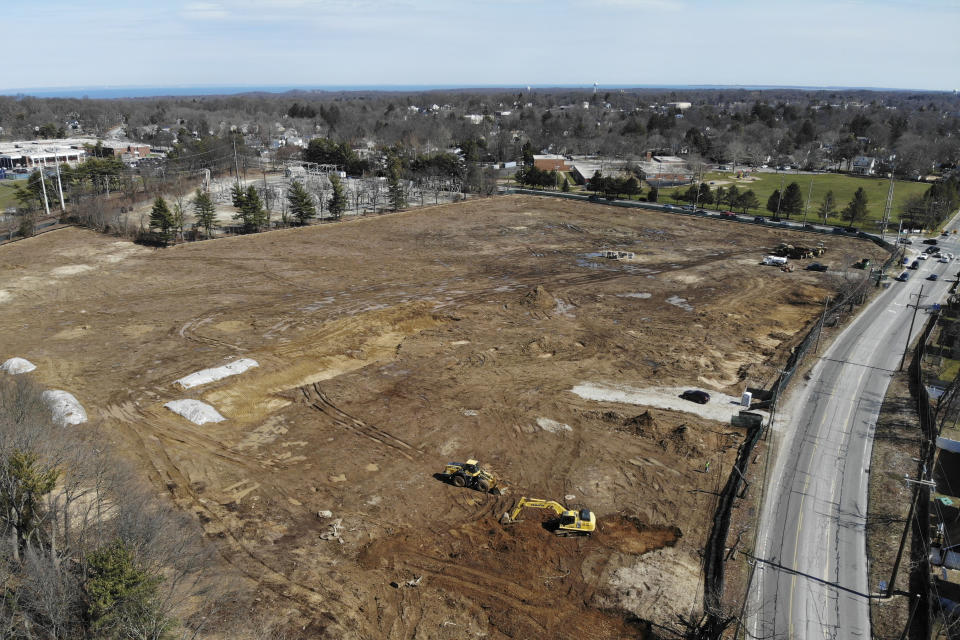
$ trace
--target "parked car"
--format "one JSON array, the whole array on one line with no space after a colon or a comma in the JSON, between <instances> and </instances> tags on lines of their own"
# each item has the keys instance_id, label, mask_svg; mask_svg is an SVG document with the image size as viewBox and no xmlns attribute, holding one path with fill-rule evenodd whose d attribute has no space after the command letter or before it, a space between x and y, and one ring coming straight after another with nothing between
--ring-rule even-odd
<instances>
[{"instance_id":1,"label":"parked car","mask_svg":"<svg viewBox=\"0 0 960 640\"><path fill-rule=\"evenodd\" d=\"M730 211L724 211L719 214L721 217L728 218L736 218L736 214L734 212Z\"/></svg>"},{"instance_id":2,"label":"parked car","mask_svg":"<svg viewBox=\"0 0 960 640\"><path fill-rule=\"evenodd\" d=\"M764 216L756 216L753 218L754 222L763 223L764 223L766 219L765 218Z\"/></svg>"},{"instance_id":3,"label":"parked car","mask_svg":"<svg viewBox=\"0 0 960 640\"><path fill-rule=\"evenodd\" d=\"M934 238L927 238L922 241L923 244L932 245L936 245L938 244L938 240Z\"/></svg>"},{"instance_id":4,"label":"parked car","mask_svg":"<svg viewBox=\"0 0 960 640\"><path fill-rule=\"evenodd\" d=\"M909 279L910 275L908 271L904 271L895 279L902 282L908 281L907 280Z\"/></svg>"},{"instance_id":5,"label":"parked car","mask_svg":"<svg viewBox=\"0 0 960 640\"><path fill-rule=\"evenodd\" d=\"M932 274L928 275L927 280L933 281L937 281L938 279L938 275L934 273L930 273Z\"/></svg>"},{"instance_id":6,"label":"parked car","mask_svg":"<svg viewBox=\"0 0 960 640\"><path fill-rule=\"evenodd\" d=\"M912 239L906 238L902 238L898 241L902 244L908 245L912 245L913 243Z\"/></svg>"},{"instance_id":7,"label":"parked car","mask_svg":"<svg viewBox=\"0 0 960 640\"><path fill-rule=\"evenodd\" d=\"M687 390L680 394L679 398L700 404L705 404L709 402L710 396L707 392L700 390Z\"/></svg>"},{"instance_id":8,"label":"parked car","mask_svg":"<svg viewBox=\"0 0 960 640\"><path fill-rule=\"evenodd\" d=\"M908 268L912 270L915 270L919 268L919 262L918 260L914 260L909 266Z\"/></svg>"},{"instance_id":9,"label":"parked car","mask_svg":"<svg viewBox=\"0 0 960 640\"><path fill-rule=\"evenodd\" d=\"M950 261L950 259L946 256L941 256L939 260L940 263L949 263Z\"/></svg>"},{"instance_id":10,"label":"parked car","mask_svg":"<svg viewBox=\"0 0 960 640\"><path fill-rule=\"evenodd\" d=\"M828 271L828 265L823 264L818 262L810 263L806 268L806 270L821 272L825 272Z\"/></svg>"},{"instance_id":11,"label":"parked car","mask_svg":"<svg viewBox=\"0 0 960 640\"><path fill-rule=\"evenodd\" d=\"M927 260L928 256L924 253L922 253L917 256L918 261L919 260Z\"/></svg>"}]
</instances>

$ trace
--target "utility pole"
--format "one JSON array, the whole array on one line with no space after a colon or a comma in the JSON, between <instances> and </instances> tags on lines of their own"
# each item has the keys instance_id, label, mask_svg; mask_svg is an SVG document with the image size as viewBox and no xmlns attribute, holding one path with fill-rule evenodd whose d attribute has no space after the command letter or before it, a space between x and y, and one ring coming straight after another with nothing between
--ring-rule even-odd
<instances>
[{"instance_id":1,"label":"utility pole","mask_svg":"<svg viewBox=\"0 0 960 640\"><path fill-rule=\"evenodd\" d=\"M921 285L920 291L917 295L918 297L917 304L913 305L906 305L913 307L914 311L912 316L910 325L902 358L897 371L902 371L905 360L911 341L911 337L917 311L920 305L920 300L924 297L922 293L923 289L923 285Z\"/></svg>"},{"instance_id":2,"label":"utility pole","mask_svg":"<svg viewBox=\"0 0 960 640\"><path fill-rule=\"evenodd\" d=\"M62 188L61 174L60 172L58 158L55 153L55 163L57 174L59 196L61 208L61 212L65 212L65 206Z\"/></svg>"},{"instance_id":3,"label":"utility pole","mask_svg":"<svg viewBox=\"0 0 960 640\"><path fill-rule=\"evenodd\" d=\"M694 213L698 208L699 199L700 191L700 186L702 183L702 162L701 162L698 169L698 178L695 184L697 185L697 190L695 196L694 209Z\"/></svg>"},{"instance_id":4,"label":"utility pole","mask_svg":"<svg viewBox=\"0 0 960 640\"><path fill-rule=\"evenodd\" d=\"M780 189L778 192L778 199L777 206L776 217L779 218L780 212L780 208L782 200L784 187L784 177L781 173L781 180Z\"/></svg>"},{"instance_id":5,"label":"utility pole","mask_svg":"<svg viewBox=\"0 0 960 640\"><path fill-rule=\"evenodd\" d=\"M47 216L49 216L50 212L46 189L45 184L46 178L44 169L46 169L42 164L40 170L39 168L40 179L45 210Z\"/></svg>"},{"instance_id":6,"label":"utility pole","mask_svg":"<svg viewBox=\"0 0 960 640\"><path fill-rule=\"evenodd\" d=\"M883 241L886 229L888 225L893 203L894 191L895 184L894 181L894 174L891 169L890 180L883 218L881 225L881 241Z\"/></svg>"},{"instance_id":7,"label":"utility pole","mask_svg":"<svg viewBox=\"0 0 960 640\"><path fill-rule=\"evenodd\" d=\"M928 480L914 480L906 478L906 482L914 485L914 489L906 522L893 568L890 581L887 586L887 590L885 596L889 598L893 595L894 586L901 560L907 536L914 517L915 508L919 494L919 490L921 486L926 486L935 489L935 482Z\"/></svg>"},{"instance_id":8,"label":"utility pole","mask_svg":"<svg viewBox=\"0 0 960 640\"><path fill-rule=\"evenodd\" d=\"M234 138L233 143L233 147L235 162L236 176L236 180L238 187L240 183L239 165L238 162L236 146L236 142Z\"/></svg>"},{"instance_id":9,"label":"utility pole","mask_svg":"<svg viewBox=\"0 0 960 640\"><path fill-rule=\"evenodd\" d=\"M808 192L808 196L805 203L804 209L803 222L804 226L806 226L806 222L808 209L812 194L813 181L813 177L811 177Z\"/></svg>"}]
</instances>

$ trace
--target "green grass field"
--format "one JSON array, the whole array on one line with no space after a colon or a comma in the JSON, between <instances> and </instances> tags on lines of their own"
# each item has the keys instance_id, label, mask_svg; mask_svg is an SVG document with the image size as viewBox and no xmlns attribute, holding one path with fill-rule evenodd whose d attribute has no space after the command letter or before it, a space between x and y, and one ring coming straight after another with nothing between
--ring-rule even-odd
<instances>
[{"instance_id":1,"label":"green grass field","mask_svg":"<svg viewBox=\"0 0 960 640\"><path fill-rule=\"evenodd\" d=\"M13 181L4 181L0 183L0 212L9 207L13 207L17 205L17 202L14 195Z\"/></svg>"},{"instance_id":2,"label":"green grass field","mask_svg":"<svg viewBox=\"0 0 960 640\"><path fill-rule=\"evenodd\" d=\"M863 187L868 197L868 220L882 220L890 180L878 178L864 178L835 174L798 175L792 174L756 173L745 179L739 181L729 172L705 174L703 179L714 189L718 186L727 188L734 183L741 191L752 189L760 202L760 210L748 212L760 215L769 215L765 207L768 198L773 191L781 188L781 180L784 188L792 182L797 182L806 201L812 178L813 183L811 200L808 211L808 221L816 217L816 211L828 190L833 190L838 215L827 219L828 224L845 225L849 223L840 219L839 213L849 202L858 188ZM891 221L899 220L900 206L910 195L921 195L929 188L929 184L912 182L896 181ZM671 202L672 188L665 188L661 193L660 201ZM866 230L872 230L877 226L871 222L861 221L860 225ZM793 219L803 218L800 214Z\"/></svg>"}]
</instances>

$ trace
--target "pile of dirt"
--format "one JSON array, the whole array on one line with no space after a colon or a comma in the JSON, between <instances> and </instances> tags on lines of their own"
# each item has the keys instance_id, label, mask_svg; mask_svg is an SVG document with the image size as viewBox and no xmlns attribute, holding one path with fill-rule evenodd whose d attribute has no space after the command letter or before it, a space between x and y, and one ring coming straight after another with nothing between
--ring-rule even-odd
<instances>
[{"instance_id":1,"label":"pile of dirt","mask_svg":"<svg viewBox=\"0 0 960 640\"><path fill-rule=\"evenodd\" d=\"M623 421L623 425L629 431L639 436L648 435L657 431L657 423L650 410L647 410L639 414Z\"/></svg>"},{"instance_id":2,"label":"pile of dirt","mask_svg":"<svg viewBox=\"0 0 960 640\"><path fill-rule=\"evenodd\" d=\"M545 289L542 285L538 285L535 289L529 291L521 298L520 303L523 306L535 308L542 311L549 311L555 309L557 305L557 299Z\"/></svg>"}]
</instances>

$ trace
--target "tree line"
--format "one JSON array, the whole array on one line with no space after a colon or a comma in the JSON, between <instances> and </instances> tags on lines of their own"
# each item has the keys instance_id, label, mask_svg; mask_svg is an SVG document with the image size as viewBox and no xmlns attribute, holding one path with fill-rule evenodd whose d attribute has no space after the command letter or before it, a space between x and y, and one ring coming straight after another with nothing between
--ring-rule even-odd
<instances>
[{"instance_id":1,"label":"tree line","mask_svg":"<svg viewBox=\"0 0 960 640\"><path fill-rule=\"evenodd\" d=\"M63 427L52 423L40 391L26 376L0 378L0 586L0 637L44 640L78 638L163 640L190 629L191 624L177 618L187 601L205 598L199 582L209 561L195 522L172 507L161 504L111 452L102 435L91 428Z\"/></svg>"}]
</instances>

